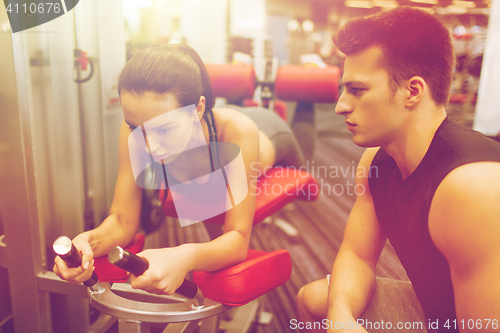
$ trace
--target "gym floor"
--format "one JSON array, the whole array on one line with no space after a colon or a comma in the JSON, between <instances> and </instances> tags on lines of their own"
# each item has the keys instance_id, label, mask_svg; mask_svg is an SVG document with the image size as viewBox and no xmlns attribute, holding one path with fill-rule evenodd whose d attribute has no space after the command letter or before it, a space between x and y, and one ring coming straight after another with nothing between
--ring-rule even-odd
<instances>
[{"instance_id":1,"label":"gym floor","mask_svg":"<svg viewBox=\"0 0 500 333\"><path fill-rule=\"evenodd\" d=\"M264 296L264 310L274 314L272 321L268 324L255 324L251 333L271 333L294 332L290 327L290 320L297 318L294 300L297 293L302 286L315 280L324 278L330 271L342 239L346 221L355 199L353 187L348 185L354 183L352 168L356 166L364 150L353 143L344 123L344 117L335 115L334 106L321 104L316 106L316 122L317 136L314 159L309 165L309 170L315 176L324 192L315 202L295 201L293 205L283 210L276 216L289 222L299 230L299 236L294 238L289 237L275 225L262 223L254 227L250 245L253 249L268 251L287 249L291 255L293 266L291 278L287 283ZM146 237L146 247L174 246L187 242L203 242L209 239L204 227L201 223L182 228L171 218L156 231ZM387 241L377 267L377 276L404 280L408 279L391 245ZM458 124L471 129L473 118L474 106L465 104L450 104L448 108L449 118ZM116 326L107 333L117 332ZM295 109L290 105L289 110Z\"/></svg>"}]
</instances>

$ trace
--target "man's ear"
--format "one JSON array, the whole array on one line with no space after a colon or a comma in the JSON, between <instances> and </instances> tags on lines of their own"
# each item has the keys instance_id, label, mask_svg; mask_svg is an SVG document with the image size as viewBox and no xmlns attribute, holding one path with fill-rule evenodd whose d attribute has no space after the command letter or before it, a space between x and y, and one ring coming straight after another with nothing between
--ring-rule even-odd
<instances>
[{"instance_id":1,"label":"man's ear","mask_svg":"<svg viewBox=\"0 0 500 333\"><path fill-rule=\"evenodd\" d=\"M405 102L405 107L411 108L417 105L422 99L424 95L428 89L428 85L422 77L418 76L414 76L408 80L406 84L407 94Z\"/></svg>"},{"instance_id":2,"label":"man's ear","mask_svg":"<svg viewBox=\"0 0 500 333\"><path fill-rule=\"evenodd\" d=\"M197 105L196 106L198 116L200 120L203 116L205 111L205 101L206 101L204 96L200 96L200 98Z\"/></svg>"}]
</instances>

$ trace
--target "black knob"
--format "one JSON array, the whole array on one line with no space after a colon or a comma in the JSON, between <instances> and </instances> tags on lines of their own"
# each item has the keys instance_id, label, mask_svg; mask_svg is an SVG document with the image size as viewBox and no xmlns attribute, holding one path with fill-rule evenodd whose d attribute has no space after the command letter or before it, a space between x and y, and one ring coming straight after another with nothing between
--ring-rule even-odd
<instances>
[{"instance_id":1,"label":"black knob","mask_svg":"<svg viewBox=\"0 0 500 333\"><path fill-rule=\"evenodd\" d=\"M82 257L80 252L76 248L72 242L68 237L64 236L59 236L53 244L53 248L55 253L61 257L68 267L72 268L79 267L82 263ZM98 276L94 271L89 279L82 283L88 287L93 287L98 281Z\"/></svg>"},{"instance_id":2,"label":"black knob","mask_svg":"<svg viewBox=\"0 0 500 333\"><path fill-rule=\"evenodd\" d=\"M149 266L149 262L145 259L138 256L118 246L110 251L108 255L108 259L110 263L127 271L137 276L141 275L147 270Z\"/></svg>"},{"instance_id":3,"label":"black knob","mask_svg":"<svg viewBox=\"0 0 500 333\"><path fill-rule=\"evenodd\" d=\"M149 266L149 262L145 259L138 256L118 246L110 251L108 255L108 259L110 263L116 266L126 270L133 274L137 276L141 275L147 270ZM188 298L193 298L197 295L198 291L197 285L190 281L185 279L181 286L176 290L176 292Z\"/></svg>"}]
</instances>

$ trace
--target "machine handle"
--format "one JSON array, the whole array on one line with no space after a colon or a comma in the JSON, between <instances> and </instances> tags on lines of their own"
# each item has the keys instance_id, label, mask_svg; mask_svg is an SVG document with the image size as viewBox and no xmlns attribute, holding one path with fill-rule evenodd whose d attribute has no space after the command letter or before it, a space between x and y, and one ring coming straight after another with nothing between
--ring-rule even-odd
<instances>
[{"instance_id":1,"label":"machine handle","mask_svg":"<svg viewBox=\"0 0 500 333\"><path fill-rule=\"evenodd\" d=\"M108 255L108 259L110 263L116 266L126 270L131 273L137 276L141 275L147 270L149 266L149 262L144 258L142 258L118 246L110 251ZM197 285L190 281L185 279L181 286L175 292L189 298L194 298L198 293L198 289Z\"/></svg>"},{"instance_id":2,"label":"machine handle","mask_svg":"<svg viewBox=\"0 0 500 333\"><path fill-rule=\"evenodd\" d=\"M59 236L53 244L53 248L55 253L61 257L68 267L72 268L79 267L82 262L82 256L80 252L76 248L72 242L68 237L64 236ZM98 281L98 276L94 271L89 279L83 283L86 287L92 288Z\"/></svg>"}]
</instances>

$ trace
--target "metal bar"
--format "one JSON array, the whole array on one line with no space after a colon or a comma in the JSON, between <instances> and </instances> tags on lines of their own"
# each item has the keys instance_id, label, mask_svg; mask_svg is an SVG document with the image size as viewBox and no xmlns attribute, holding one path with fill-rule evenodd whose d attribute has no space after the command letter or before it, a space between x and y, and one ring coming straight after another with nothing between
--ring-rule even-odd
<instances>
[{"instance_id":1,"label":"metal bar","mask_svg":"<svg viewBox=\"0 0 500 333\"><path fill-rule=\"evenodd\" d=\"M119 333L150 333L150 325L151 324L138 321L131 321L123 319L120 319L118 323Z\"/></svg>"},{"instance_id":2,"label":"metal bar","mask_svg":"<svg viewBox=\"0 0 500 333\"><path fill-rule=\"evenodd\" d=\"M37 282L39 290L49 292L63 294L83 298L88 298L88 294L87 289L83 284L73 284L62 280L53 272L49 271L45 271L37 275Z\"/></svg>"},{"instance_id":3,"label":"metal bar","mask_svg":"<svg viewBox=\"0 0 500 333\"><path fill-rule=\"evenodd\" d=\"M168 325L162 333L192 333L196 331L198 329L199 325L199 321L197 320L195 321L186 322L174 323L168 324Z\"/></svg>"},{"instance_id":4,"label":"metal bar","mask_svg":"<svg viewBox=\"0 0 500 333\"><path fill-rule=\"evenodd\" d=\"M90 303L97 309L107 314L120 318L126 318L127 320L136 321L158 323L163 323L182 322L206 318L220 313L225 311L230 307L214 301L207 299L204 306L199 306L195 299L185 299L181 303L168 300L169 296L162 296L166 298L162 302L152 303L148 301L144 303L143 299L137 298L132 299L119 296L108 288L102 293L96 294L90 293Z\"/></svg>"},{"instance_id":5,"label":"metal bar","mask_svg":"<svg viewBox=\"0 0 500 333\"><path fill-rule=\"evenodd\" d=\"M200 333L217 333L219 325L219 320L221 315L216 315L204 319L202 320L200 328Z\"/></svg>"}]
</instances>

